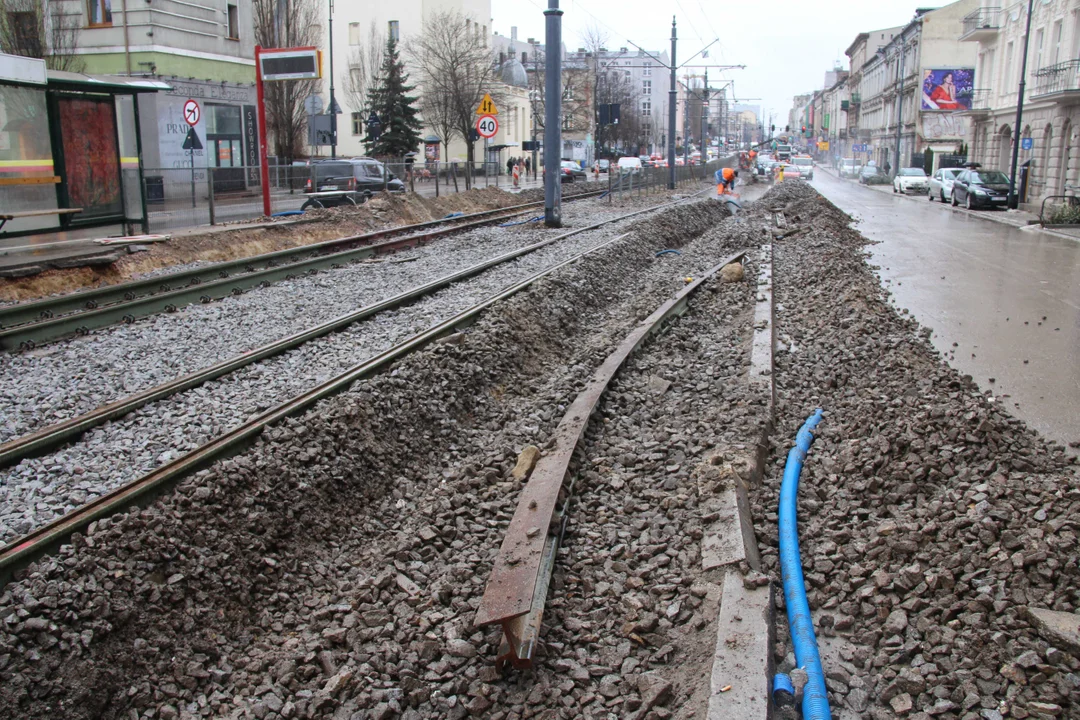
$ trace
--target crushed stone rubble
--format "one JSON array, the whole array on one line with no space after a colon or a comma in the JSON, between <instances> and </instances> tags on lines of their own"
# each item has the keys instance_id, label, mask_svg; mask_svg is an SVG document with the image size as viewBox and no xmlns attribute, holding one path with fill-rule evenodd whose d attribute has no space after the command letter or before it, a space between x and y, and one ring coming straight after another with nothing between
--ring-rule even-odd
<instances>
[{"instance_id":1,"label":"crushed stone rubble","mask_svg":"<svg viewBox=\"0 0 1080 720\"><path fill-rule=\"evenodd\" d=\"M128 325L110 326L83 336L61 340L27 352L0 355L0 443L9 440L207 366L472 265L502 253L540 241L557 233L536 222L507 228L487 227L443 238L422 247L401 251L374 262L362 262L248 291L213 303L188 305L177 312L154 315ZM585 200L564 206L566 229L587 225L628 212L624 207L597 200ZM654 195L648 203L660 203L668 198Z\"/></svg>"},{"instance_id":2,"label":"crushed stone rubble","mask_svg":"<svg viewBox=\"0 0 1080 720\"><path fill-rule=\"evenodd\" d=\"M393 369L267 431L250 451L204 470L149 506L101 520L54 556L39 560L0 593L0 714L15 717L88 717L421 718L459 718L583 717L672 717L672 697L684 691L674 670L686 632L702 633L699 589L682 576L694 562L693 549L678 534L701 520L679 517L693 482L673 464L692 466L716 440L690 437L693 421L682 413L740 402L736 387L715 401L700 397L699 383L737 385L744 359L753 292L744 285L722 286L719 277L696 294L709 315L695 321L711 327L713 315L732 320L705 339L678 327L656 338L671 345L635 359L605 415L638 397L642 416L590 440L598 454L621 446L620 481L595 490L619 505L571 533L558 583L600 592L583 607L557 600L551 612L568 614L546 648L541 685L527 674L498 679L492 664L498 632L472 628L474 613L520 486L509 476L521 447L545 446L564 409L591 373L630 329L699 272L747 243L746 234L712 201L672 208L637 224L632 235L575 263L489 311L472 328L404 359ZM594 567L595 533L651 552L648 569L625 551ZM615 619L633 624L644 645L627 650L625 634L598 646L597 631ZM656 511L651 482L675 478L668 509ZM661 399L640 398L658 372L672 383ZM652 440L615 436L648 427ZM656 250L675 246L682 254L655 257ZM663 367L669 355L682 357L681 366ZM663 592L653 593L651 581L663 579ZM693 376L708 366L710 381Z\"/></svg>"},{"instance_id":3,"label":"crushed stone rubble","mask_svg":"<svg viewBox=\"0 0 1080 720\"><path fill-rule=\"evenodd\" d=\"M399 309L383 313L277 356L245 367L216 380L146 406L129 415L91 430L82 438L49 455L25 459L13 467L0 470L0 542L8 542L176 458L269 409L300 394L527 277L627 231L632 220L580 234L498 266ZM486 254L475 257L469 264L499 253L504 248L485 248Z\"/></svg>"},{"instance_id":4,"label":"crushed stone rubble","mask_svg":"<svg viewBox=\"0 0 1080 720\"><path fill-rule=\"evenodd\" d=\"M850 220L816 193L786 184L785 217L805 232L775 244L778 349L776 367L778 425L765 485L751 496L764 566L778 578L776 507L784 459L800 424L819 406L826 410L800 481L798 509L801 548L809 598L824 656L831 705L842 717L983 720L1080 717L1080 658L1038 632L1024 609L1036 606L1073 614L1078 611L1077 522L1080 499L1075 467L1061 446L1048 442L1002 409L992 394L948 366L928 341L932 332L893 307L866 259L867 240L849 227ZM777 609L780 641L776 659L782 671L795 667L782 609Z\"/></svg>"}]
</instances>

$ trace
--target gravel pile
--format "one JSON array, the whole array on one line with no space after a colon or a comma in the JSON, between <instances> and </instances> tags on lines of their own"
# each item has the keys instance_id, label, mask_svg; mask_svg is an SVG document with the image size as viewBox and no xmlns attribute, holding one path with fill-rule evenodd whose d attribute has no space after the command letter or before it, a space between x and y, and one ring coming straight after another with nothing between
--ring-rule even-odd
<instances>
[{"instance_id":1,"label":"gravel pile","mask_svg":"<svg viewBox=\"0 0 1080 720\"><path fill-rule=\"evenodd\" d=\"M699 587L682 579L693 563L692 545L678 536L703 522L678 510L694 486L690 468L728 436L721 417L749 418L750 412L737 409L751 293L745 286L719 287L719 278L691 304L691 314L642 352L603 408L607 420L636 404L636 415L591 430L586 452L589 517L570 536L557 583L592 595L591 604L566 595L552 604L547 655L536 674L499 679L491 664L498 632L473 630L472 619L520 487L509 475L522 446L543 445L581 384L630 328L697 273L746 242L745 233L715 232L690 240L720 222L724 210L706 202L666 211L624 241L580 261L490 311L473 328L402 360L395 369L268 431L251 451L204 471L150 506L99 523L59 553L34 565L0 595L0 706L8 717L131 717L378 718L669 717L682 711L668 696L687 693L667 671L683 657L683 633L698 626ZM647 648L600 641L611 618L633 622ZM621 556L609 536L650 556ZM661 395L649 386L654 374L673 384ZM682 244L682 254L655 258L656 250ZM714 327L712 314L733 320L733 328ZM602 545L610 557L599 563L589 558ZM652 579L665 580L654 595L646 587ZM683 414L702 413L702 427Z\"/></svg>"},{"instance_id":2,"label":"gravel pile","mask_svg":"<svg viewBox=\"0 0 1080 720\"><path fill-rule=\"evenodd\" d=\"M152 316L132 324L108 327L84 337L57 342L30 352L0 356L0 443L137 392L157 385L435 279L507 251L558 234L535 223L506 228L489 227L441 239L425 247L402 251L378 263L361 263L260 288L210 304L188 306L177 313ZM565 206L567 230L626 213L628 206L587 200ZM657 196L649 201L662 202L665 198Z\"/></svg>"},{"instance_id":3,"label":"gravel pile","mask_svg":"<svg viewBox=\"0 0 1080 720\"><path fill-rule=\"evenodd\" d=\"M819 405L826 413L802 475L798 512L804 567L819 639L837 646L839 654L825 663L833 705L856 717L985 720L1008 718L1080 717L1080 659L1039 635L1024 612L1027 605L1074 613L1078 611L1077 521L1080 493L1074 469L1060 446L1049 444L999 406L999 400L947 366L928 341L930 332L894 309L865 259L866 239L848 227L848 218L805 185L784 183L771 198L775 206L782 198L788 220L809 230L775 245L777 320L780 343L776 372L779 424L773 451L774 469L753 505L765 563L777 579L776 505L784 457L800 424ZM778 657L788 669L793 663L782 644Z\"/></svg>"}]
</instances>

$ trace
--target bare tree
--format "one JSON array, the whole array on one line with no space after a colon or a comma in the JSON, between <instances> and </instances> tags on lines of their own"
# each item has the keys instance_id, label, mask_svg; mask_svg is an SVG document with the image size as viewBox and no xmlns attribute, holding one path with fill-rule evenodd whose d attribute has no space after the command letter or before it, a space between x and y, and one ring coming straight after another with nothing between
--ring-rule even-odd
<instances>
[{"instance_id":1,"label":"bare tree","mask_svg":"<svg viewBox=\"0 0 1080 720\"><path fill-rule=\"evenodd\" d=\"M447 128L453 126L455 135L465 139L469 164L466 176L466 186L471 187L471 169L475 156L475 142L471 133L475 119L475 110L486 92L490 93L498 105L503 98L498 89L499 79L490 49L486 45L486 38L481 38L472 29L475 23L467 23L466 17L458 11L434 12L427 17L423 33L414 38L409 48L410 59L416 68L424 103L431 94L441 95L433 107L443 113ZM425 122L430 124L431 120L425 115Z\"/></svg>"},{"instance_id":2,"label":"bare tree","mask_svg":"<svg viewBox=\"0 0 1080 720\"><path fill-rule=\"evenodd\" d=\"M281 158L292 158L305 155L307 120L303 104L307 97L320 91L320 80L286 80L266 83L264 89L268 133L271 137L274 154ZM286 11L281 19L280 36L276 32L278 0L253 0L253 11L256 43L265 48L309 46L319 46L322 25L318 0L290 0L284 4Z\"/></svg>"},{"instance_id":3,"label":"bare tree","mask_svg":"<svg viewBox=\"0 0 1080 720\"><path fill-rule=\"evenodd\" d=\"M369 107L369 92L377 83L377 77L383 62L386 44L386 36L379 32L374 21L371 21L367 36L359 45L353 46L348 56L347 73L343 87L348 106L366 117Z\"/></svg>"},{"instance_id":4,"label":"bare tree","mask_svg":"<svg viewBox=\"0 0 1080 720\"><path fill-rule=\"evenodd\" d=\"M563 130L568 133L586 133L591 132L596 110L593 100L594 88L592 73L592 64L584 58L567 57L562 64L562 76L559 83L562 89L561 106L563 122ZM530 95L538 129L543 130L546 120L546 51L537 45L532 45L526 56L525 65L529 80Z\"/></svg>"},{"instance_id":5,"label":"bare tree","mask_svg":"<svg viewBox=\"0 0 1080 720\"><path fill-rule=\"evenodd\" d=\"M78 13L65 13L60 3L53 3L46 0L0 0L0 48L7 53L31 58L45 59L48 69L77 72L84 70L85 62L76 53L82 18Z\"/></svg>"}]
</instances>

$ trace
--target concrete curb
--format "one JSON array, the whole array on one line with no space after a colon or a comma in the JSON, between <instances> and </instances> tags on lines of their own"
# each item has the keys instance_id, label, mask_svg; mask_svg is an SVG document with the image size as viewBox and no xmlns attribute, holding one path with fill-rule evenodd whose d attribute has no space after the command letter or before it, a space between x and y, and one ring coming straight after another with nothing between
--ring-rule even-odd
<instances>
[{"instance_id":1,"label":"concrete curb","mask_svg":"<svg viewBox=\"0 0 1080 720\"><path fill-rule=\"evenodd\" d=\"M711 677L707 720L767 720L771 715L768 687L772 672L772 652L774 644L773 591L771 582L760 584L738 571L738 563L745 562L753 571L760 571L760 561L747 492L748 488L763 481L769 438L774 426L775 392L773 369L775 341L773 292L773 246L767 243L761 249L754 316L749 381L752 390L765 399L765 412L746 477L733 473L731 486L720 493L721 515L703 538L702 556L705 569L726 568L717 624L717 633Z\"/></svg>"}]
</instances>

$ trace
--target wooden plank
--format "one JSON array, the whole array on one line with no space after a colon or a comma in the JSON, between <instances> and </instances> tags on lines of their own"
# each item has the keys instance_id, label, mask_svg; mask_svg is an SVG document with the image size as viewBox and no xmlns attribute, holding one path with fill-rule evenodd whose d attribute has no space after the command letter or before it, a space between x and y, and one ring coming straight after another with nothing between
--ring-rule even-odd
<instances>
[{"instance_id":1,"label":"wooden plank","mask_svg":"<svg viewBox=\"0 0 1080 720\"><path fill-rule=\"evenodd\" d=\"M6 221L20 218L29 217L68 214L73 214L82 212L82 208L58 208L54 209L27 211L23 211L11 213L0 213L0 218Z\"/></svg>"}]
</instances>

